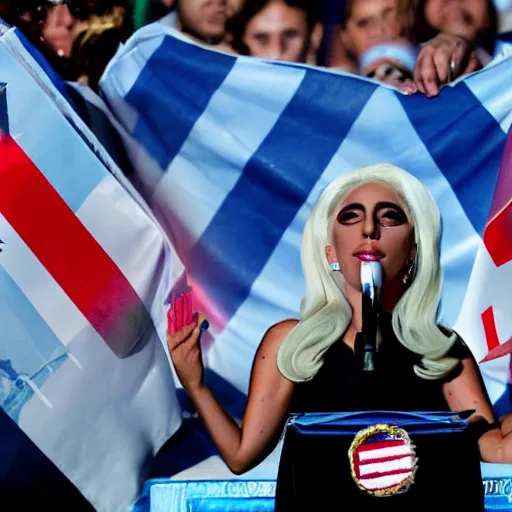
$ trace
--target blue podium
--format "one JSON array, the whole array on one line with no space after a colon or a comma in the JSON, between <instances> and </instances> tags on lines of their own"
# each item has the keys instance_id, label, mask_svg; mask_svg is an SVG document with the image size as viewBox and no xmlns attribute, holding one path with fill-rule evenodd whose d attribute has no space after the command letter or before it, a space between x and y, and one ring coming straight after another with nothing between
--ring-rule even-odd
<instances>
[{"instance_id":1,"label":"blue podium","mask_svg":"<svg viewBox=\"0 0 512 512\"><path fill-rule=\"evenodd\" d=\"M185 481L177 481L169 479L157 479L146 482L143 497L136 512L272 512L274 508L275 486L275 481L271 480ZM512 465L502 465L481 463L485 497L486 511L491 512L512 512Z\"/></svg>"},{"instance_id":2,"label":"blue podium","mask_svg":"<svg viewBox=\"0 0 512 512\"><path fill-rule=\"evenodd\" d=\"M512 465L480 464L475 441L468 440L468 423L459 415L447 412L419 412L404 413L376 411L353 413L329 413L293 415L287 424L281 458L290 461L293 478L289 478L289 471L280 476L277 506L284 510L292 507L307 510L309 501L317 503L327 495L330 504L349 502L370 503L372 510L407 505L427 502L435 490L432 484L441 474L443 485L438 495L445 504L457 507L457 500L471 508L476 502L475 510L482 510L485 497L485 511L512 512ZM275 510L276 482L272 480L231 480L179 481L168 479L158 479L146 482L144 493L133 512L269 512ZM281 500L283 489L286 496L291 494L293 506ZM475 487L480 481L483 487L483 493ZM337 461L337 467L330 463Z\"/></svg>"}]
</instances>

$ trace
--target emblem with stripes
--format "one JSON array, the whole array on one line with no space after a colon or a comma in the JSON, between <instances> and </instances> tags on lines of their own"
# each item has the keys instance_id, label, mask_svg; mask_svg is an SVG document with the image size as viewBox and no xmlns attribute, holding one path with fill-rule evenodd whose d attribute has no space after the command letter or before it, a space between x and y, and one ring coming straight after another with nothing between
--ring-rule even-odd
<instances>
[{"instance_id":1,"label":"emblem with stripes","mask_svg":"<svg viewBox=\"0 0 512 512\"><path fill-rule=\"evenodd\" d=\"M414 446L407 432L399 427L382 424L375 424L357 433L349 449L349 456L352 477L360 489L374 496L389 496L406 492L414 481L414 477L417 467L417 460Z\"/></svg>"}]
</instances>

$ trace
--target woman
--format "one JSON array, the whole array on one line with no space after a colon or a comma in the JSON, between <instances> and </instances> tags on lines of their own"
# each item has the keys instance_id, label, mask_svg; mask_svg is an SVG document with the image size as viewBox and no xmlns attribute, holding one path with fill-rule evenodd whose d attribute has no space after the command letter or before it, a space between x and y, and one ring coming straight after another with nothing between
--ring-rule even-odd
<instances>
[{"instance_id":1,"label":"woman","mask_svg":"<svg viewBox=\"0 0 512 512\"><path fill-rule=\"evenodd\" d=\"M333 41L332 51L340 56L345 52L345 62L330 62L331 67L337 67L346 71L369 77L397 88L408 94L416 93L417 89L412 80L412 72L416 63L417 51L415 47L409 40L409 34L412 17L412 11L409 0L359 0L345 2L338 38ZM393 56L387 54L394 49Z\"/></svg>"},{"instance_id":2,"label":"woman","mask_svg":"<svg viewBox=\"0 0 512 512\"><path fill-rule=\"evenodd\" d=\"M364 53L374 46L391 41L403 35L407 31L409 19L407 2L401 0L359 0L346 2L342 19L341 40L344 46L355 61L359 62Z\"/></svg>"},{"instance_id":3,"label":"woman","mask_svg":"<svg viewBox=\"0 0 512 512\"><path fill-rule=\"evenodd\" d=\"M265 335L255 356L246 411L241 428L224 412L208 388L204 385L199 343L200 329L194 322L168 337L168 345L178 375L210 433L224 461L235 474L244 473L262 461L276 446L289 413L370 410L476 410L470 420L483 418L489 425L479 439L481 459L491 462L512 461L512 438L504 438L497 425L476 364L456 333L438 325L437 318L441 292L441 273L439 256L440 214L429 192L415 177L389 164L378 164L351 172L337 179L325 189L313 210L306 225L302 245L302 260L306 289L300 320L287 320L271 327ZM362 327L360 264L368 260L379 260L383 269L383 283L381 293L382 320L378 335L377 366L381 368L371 394L358 387L359 377L354 352L355 337ZM280 477L286 469L281 462Z\"/></svg>"},{"instance_id":4,"label":"woman","mask_svg":"<svg viewBox=\"0 0 512 512\"><path fill-rule=\"evenodd\" d=\"M480 63L484 66L490 61L494 53L494 49L497 32L497 14L493 0L463 0L455 2L450 0L420 0L415 11L414 21L411 33L416 42L423 43L441 33L454 35L462 38L475 46Z\"/></svg>"},{"instance_id":5,"label":"woman","mask_svg":"<svg viewBox=\"0 0 512 512\"><path fill-rule=\"evenodd\" d=\"M71 57L73 44L82 26L86 22L94 8L94 3L89 0L64 0L60 1L44 0L18 0L10 6L8 22L18 27L28 37L31 42L45 57L54 69L66 80L75 80L78 72L76 64Z\"/></svg>"},{"instance_id":6,"label":"woman","mask_svg":"<svg viewBox=\"0 0 512 512\"><path fill-rule=\"evenodd\" d=\"M362 57L359 64L361 75L398 88L405 92L415 93L417 90L413 81L413 74L418 53L417 48L406 40L402 39L398 39L394 41L377 45L370 48Z\"/></svg>"}]
</instances>

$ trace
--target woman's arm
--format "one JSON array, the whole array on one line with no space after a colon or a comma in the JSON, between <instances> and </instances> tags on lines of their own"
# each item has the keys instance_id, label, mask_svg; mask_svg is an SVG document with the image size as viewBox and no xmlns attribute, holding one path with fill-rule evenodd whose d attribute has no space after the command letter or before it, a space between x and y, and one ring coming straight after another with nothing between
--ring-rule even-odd
<instances>
[{"instance_id":1,"label":"woman's arm","mask_svg":"<svg viewBox=\"0 0 512 512\"><path fill-rule=\"evenodd\" d=\"M444 384L443 390L445 398L452 411L475 410L475 413L471 416L470 421L484 419L490 424L494 424L496 420L476 362L471 356L462 361L463 367L462 372L453 380ZM512 435L503 436L500 428L493 428L482 435L478 440L481 457L484 462L499 463L512 463Z\"/></svg>"},{"instance_id":2,"label":"woman's arm","mask_svg":"<svg viewBox=\"0 0 512 512\"><path fill-rule=\"evenodd\" d=\"M241 428L236 423L222 408L209 388L202 383L203 371L199 346L199 329L189 325L177 333L168 337L169 350L179 377L207 428L221 456L232 472L236 474L244 473L259 464L276 446L285 423L289 405L295 385L282 376L277 367L277 352L281 343L298 321L289 320L275 325L267 331L257 351L253 365L248 400Z\"/></svg>"}]
</instances>

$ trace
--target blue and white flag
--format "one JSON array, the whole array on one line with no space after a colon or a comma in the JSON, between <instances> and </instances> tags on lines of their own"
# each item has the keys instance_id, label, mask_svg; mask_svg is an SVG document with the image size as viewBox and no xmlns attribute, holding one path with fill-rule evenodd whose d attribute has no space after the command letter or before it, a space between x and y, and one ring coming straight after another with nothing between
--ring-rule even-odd
<instances>
[{"instance_id":1,"label":"blue and white flag","mask_svg":"<svg viewBox=\"0 0 512 512\"><path fill-rule=\"evenodd\" d=\"M22 500L7 506L23 508L29 500L59 509L84 510L72 504L71 482L97 511L123 511L137 499L147 474L148 462L181 424L181 412L174 389L173 377L164 345L166 337L166 310L169 293L182 271L165 235L140 197L25 47L13 28L0 33L0 395L1 416L0 467L2 498L16 496Z\"/></svg>"},{"instance_id":2,"label":"blue and white flag","mask_svg":"<svg viewBox=\"0 0 512 512\"><path fill-rule=\"evenodd\" d=\"M247 394L254 351L270 324L298 315L304 289L300 258L301 237L307 216L323 188L343 172L378 162L390 162L413 173L432 190L443 216L442 261L445 277L441 321L458 329L480 361L489 350L482 315L492 306L492 319L503 344L512 336L511 302L503 299L512 285L512 264L509 260L496 266L489 287L495 291L482 302L473 300L479 285L474 262L490 256L482 238L488 221L506 136L512 121L512 59L501 58L484 70L444 88L439 97L430 99L420 94L408 96L369 80L302 65L273 62L218 53L195 44L157 22L138 31L119 51L102 78L101 89L109 106L129 136L128 150L136 167L138 187L170 237L186 269L188 283L194 291L197 306L206 312L212 324L204 349L207 365L226 403L235 402ZM509 356L482 365L493 403L506 391Z\"/></svg>"}]
</instances>

